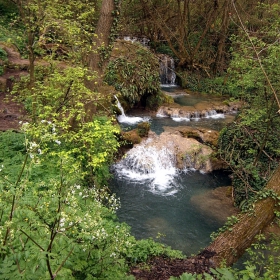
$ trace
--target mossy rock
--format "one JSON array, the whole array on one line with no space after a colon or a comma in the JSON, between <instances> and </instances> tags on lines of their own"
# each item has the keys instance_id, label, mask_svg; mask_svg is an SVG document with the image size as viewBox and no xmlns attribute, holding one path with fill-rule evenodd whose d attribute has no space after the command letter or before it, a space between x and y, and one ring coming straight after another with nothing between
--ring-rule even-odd
<instances>
[{"instance_id":1,"label":"mossy rock","mask_svg":"<svg viewBox=\"0 0 280 280\"><path fill-rule=\"evenodd\" d=\"M143 123L139 123L137 126L137 131L139 136L142 137L147 137L150 129L150 123L148 122L141 122Z\"/></svg>"},{"instance_id":2,"label":"mossy rock","mask_svg":"<svg viewBox=\"0 0 280 280\"><path fill-rule=\"evenodd\" d=\"M122 132L122 139L127 142L134 145L135 144L139 144L141 142L141 138L138 133L137 129L133 129L135 130L132 130L128 132Z\"/></svg>"}]
</instances>

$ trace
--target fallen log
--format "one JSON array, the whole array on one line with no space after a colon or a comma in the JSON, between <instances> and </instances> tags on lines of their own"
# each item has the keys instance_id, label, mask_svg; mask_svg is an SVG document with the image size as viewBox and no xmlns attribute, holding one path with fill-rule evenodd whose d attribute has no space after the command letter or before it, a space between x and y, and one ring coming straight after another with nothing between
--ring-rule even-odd
<instances>
[{"instance_id":1,"label":"fallen log","mask_svg":"<svg viewBox=\"0 0 280 280\"><path fill-rule=\"evenodd\" d=\"M238 222L231 226L225 231L219 234L211 244L203 250L201 254L208 253L212 256L208 259L213 267L218 267L224 264L229 267L240 258L248 247L252 244L256 235L259 233L275 219L275 199L270 196L257 201L253 206L252 210L247 213L238 214ZM280 196L280 165L275 171L264 189L273 191L278 196Z\"/></svg>"}]
</instances>

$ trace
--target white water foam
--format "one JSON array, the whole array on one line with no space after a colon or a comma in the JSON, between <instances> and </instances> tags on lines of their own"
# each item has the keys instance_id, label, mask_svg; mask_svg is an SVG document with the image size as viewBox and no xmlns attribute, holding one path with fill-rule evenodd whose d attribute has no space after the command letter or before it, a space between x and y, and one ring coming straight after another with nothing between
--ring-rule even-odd
<instances>
[{"instance_id":1,"label":"white water foam","mask_svg":"<svg viewBox=\"0 0 280 280\"><path fill-rule=\"evenodd\" d=\"M177 122L188 121L186 122L190 121L190 119L185 117L172 117L172 120L176 122Z\"/></svg>"},{"instance_id":2,"label":"white water foam","mask_svg":"<svg viewBox=\"0 0 280 280\"><path fill-rule=\"evenodd\" d=\"M144 120L144 118L138 117L131 117L124 115L119 115L117 118L119 123L135 124L141 122L145 121Z\"/></svg>"},{"instance_id":3,"label":"white water foam","mask_svg":"<svg viewBox=\"0 0 280 280\"><path fill-rule=\"evenodd\" d=\"M148 140L135 147L129 151L121 161L114 165L117 176L124 177L132 182L136 182L142 184L148 184L151 192L163 195L174 195L177 191L176 186L174 186L174 178L178 175L178 171L176 167L176 160L172 146L161 148L160 150L153 146L149 146L145 145L150 141Z\"/></svg>"},{"instance_id":4,"label":"white water foam","mask_svg":"<svg viewBox=\"0 0 280 280\"><path fill-rule=\"evenodd\" d=\"M125 114L124 110L119 101L117 97L115 95L115 97L117 101L117 106L119 109L121 113L121 115L117 116L118 122L120 123L135 124L140 122L149 121L149 117L143 117L145 118L140 117L128 116Z\"/></svg>"},{"instance_id":5,"label":"white water foam","mask_svg":"<svg viewBox=\"0 0 280 280\"><path fill-rule=\"evenodd\" d=\"M217 113L216 110L211 110L210 112L209 110L205 116L205 118L211 118L216 119L225 118L225 115L222 113Z\"/></svg>"},{"instance_id":6,"label":"white water foam","mask_svg":"<svg viewBox=\"0 0 280 280\"><path fill-rule=\"evenodd\" d=\"M201 116L199 112L193 112L191 117L190 114L191 113L188 113L182 116L177 114L173 114L170 116L169 116L162 111L161 109L157 112L156 117L162 118L166 118L170 117L173 121L177 122L181 122L186 121L186 122L193 121L198 121L201 119L205 118L210 119L208 118L217 119L225 118L225 115L222 113L217 113L216 110L211 110L206 112L204 116Z\"/></svg>"}]
</instances>

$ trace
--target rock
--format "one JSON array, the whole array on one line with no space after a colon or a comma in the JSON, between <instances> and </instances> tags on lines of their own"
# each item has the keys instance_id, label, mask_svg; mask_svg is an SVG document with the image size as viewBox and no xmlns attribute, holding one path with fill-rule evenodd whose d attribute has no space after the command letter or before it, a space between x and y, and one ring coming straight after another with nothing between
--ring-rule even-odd
<instances>
[{"instance_id":1,"label":"rock","mask_svg":"<svg viewBox=\"0 0 280 280\"><path fill-rule=\"evenodd\" d=\"M214 219L222 223L226 222L228 217L235 215L239 213L238 209L234 207L233 202L232 191L232 187L227 186L225 187L219 187L213 190L197 195L196 195L191 198L191 202L195 208L199 210L203 216L207 216L212 219Z\"/></svg>"},{"instance_id":2,"label":"rock","mask_svg":"<svg viewBox=\"0 0 280 280\"><path fill-rule=\"evenodd\" d=\"M193 106L182 106L178 104L175 103L161 106L158 110L157 113L159 115L169 117L178 117L185 118L183 117L194 118L201 118L205 117L210 114L208 113L214 111L218 113L228 113L237 111L242 106L242 102L229 102L225 103L222 101L214 101L216 100L208 102L202 101Z\"/></svg>"},{"instance_id":3,"label":"rock","mask_svg":"<svg viewBox=\"0 0 280 280\"><path fill-rule=\"evenodd\" d=\"M178 127L164 127L165 131L179 131L182 136L186 138L193 138L202 143L216 148L219 135L218 131L202 128L197 128L185 126L180 126Z\"/></svg>"},{"instance_id":4,"label":"rock","mask_svg":"<svg viewBox=\"0 0 280 280\"><path fill-rule=\"evenodd\" d=\"M183 137L179 131L173 130L175 131L169 132L166 131L157 136L154 132L149 132L149 141L145 141L145 147L151 146L154 148L159 150L163 147L170 147L170 149L173 149L176 159L176 164L178 169L191 168L195 168L196 170L200 170L207 173L212 171L212 165L210 160L212 152L213 152L211 148L207 146L192 138Z\"/></svg>"},{"instance_id":5,"label":"rock","mask_svg":"<svg viewBox=\"0 0 280 280\"><path fill-rule=\"evenodd\" d=\"M214 170L218 170L225 169L227 166L223 161L214 156L214 152L213 150L217 145L219 135L219 131L211 130L203 128L196 128L184 126L180 126L178 127L164 127L164 131L171 133L178 133L178 132L185 138L192 138L208 147L211 151L212 152L208 154L208 159L210 162L212 172Z\"/></svg>"},{"instance_id":6,"label":"rock","mask_svg":"<svg viewBox=\"0 0 280 280\"><path fill-rule=\"evenodd\" d=\"M123 140L128 142L132 144L132 145L135 144L139 144L141 142L141 138L138 133L136 129L134 130L132 130L128 132L122 132L122 136Z\"/></svg>"}]
</instances>

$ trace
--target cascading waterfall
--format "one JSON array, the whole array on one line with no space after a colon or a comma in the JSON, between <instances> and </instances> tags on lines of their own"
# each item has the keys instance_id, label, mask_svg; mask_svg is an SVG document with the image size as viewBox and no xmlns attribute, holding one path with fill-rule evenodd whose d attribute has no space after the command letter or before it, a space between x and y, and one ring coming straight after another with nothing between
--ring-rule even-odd
<instances>
[{"instance_id":1,"label":"cascading waterfall","mask_svg":"<svg viewBox=\"0 0 280 280\"><path fill-rule=\"evenodd\" d=\"M121 206L117 213L119 221L128 223L131 227L132 233L137 239L148 238L157 238L161 232L161 242L176 249L182 250L187 255L196 253L210 242L210 234L222 225L212 214L224 214L226 209L221 206L217 212L213 206L217 204L219 208L219 202L210 200L209 207L205 212L199 209L209 200L207 195L200 197L201 194L205 194L214 188L220 186L226 186L231 184L230 180L227 175L198 172L193 168L197 162L197 158L201 158L185 152L181 154L178 144L174 138L164 138L164 127L183 126L176 121L187 121L182 125L193 127L203 127L219 130L224 126L217 125L223 122L224 114L220 114L210 108L206 110L196 110L205 106L193 107L198 103L196 99L190 104L180 104L184 106L193 106L190 110L186 108L163 106L158 110L156 118L150 118L151 132L148 139L135 146L118 162L111 166L114 174L110 187L112 191L120 198ZM118 118L119 122L127 122L130 128L135 121L142 121L142 118L126 116L119 102L118 104L121 114ZM176 88L166 85L167 90ZM186 99L195 98L188 95ZM195 205L193 201L199 201ZM192 199L198 196L197 200ZM126 123L121 125L126 127Z\"/></svg>"},{"instance_id":2,"label":"cascading waterfall","mask_svg":"<svg viewBox=\"0 0 280 280\"><path fill-rule=\"evenodd\" d=\"M174 71L175 70L175 66L174 59L170 57L165 55L161 55L160 60L160 79L161 83L163 86L170 85L175 85L176 75Z\"/></svg>"},{"instance_id":3,"label":"cascading waterfall","mask_svg":"<svg viewBox=\"0 0 280 280\"><path fill-rule=\"evenodd\" d=\"M217 113L217 111L215 110L209 110L211 111L207 111L205 115L205 118L212 118L216 119L220 118L224 118L224 114L222 113Z\"/></svg>"},{"instance_id":4,"label":"cascading waterfall","mask_svg":"<svg viewBox=\"0 0 280 280\"><path fill-rule=\"evenodd\" d=\"M117 106L121 113L121 115L118 115L117 118L119 123L135 124L141 122L150 120L148 119L150 118L135 117L127 116L124 111L124 110L119 101L117 97L115 95L115 97L117 101Z\"/></svg>"},{"instance_id":5,"label":"cascading waterfall","mask_svg":"<svg viewBox=\"0 0 280 280\"><path fill-rule=\"evenodd\" d=\"M158 111L156 115L156 116L160 118L169 117L174 121L178 122L187 121L197 121L203 118L209 119L207 118L216 119L220 119L225 118L225 117L224 113L217 113L217 111L215 110L201 111L203 112L196 111L190 112L178 111L176 110L172 112L170 112L166 113L165 108L160 107Z\"/></svg>"},{"instance_id":6,"label":"cascading waterfall","mask_svg":"<svg viewBox=\"0 0 280 280\"><path fill-rule=\"evenodd\" d=\"M174 148L171 143L166 147L158 148L154 146L149 146L150 139L148 139L130 150L120 162L116 163L113 167L116 173L116 176L125 178L131 182L136 182L142 184L149 185L150 190L155 193L159 193L163 195L170 195L177 192L173 183L174 178L178 172L176 166L176 158Z\"/></svg>"}]
</instances>

